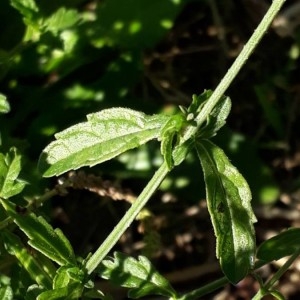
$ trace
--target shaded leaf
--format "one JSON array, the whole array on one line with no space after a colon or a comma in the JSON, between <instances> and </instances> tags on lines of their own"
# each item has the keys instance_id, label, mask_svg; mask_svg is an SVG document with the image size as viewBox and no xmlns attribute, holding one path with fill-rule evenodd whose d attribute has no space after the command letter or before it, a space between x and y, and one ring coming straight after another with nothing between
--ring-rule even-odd
<instances>
[{"instance_id":1,"label":"shaded leaf","mask_svg":"<svg viewBox=\"0 0 300 300\"><path fill-rule=\"evenodd\" d=\"M8 113L10 111L10 107L9 103L6 99L6 97L2 94L0 94L0 113Z\"/></svg>"},{"instance_id":2,"label":"shaded leaf","mask_svg":"<svg viewBox=\"0 0 300 300\"><path fill-rule=\"evenodd\" d=\"M33 212L27 215L20 215L16 213L16 209L14 205L8 201L0 200L3 206L7 212L14 220L14 221L20 228L30 239L28 243L30 245L37 250L60 265L70 264L71 265L76 265L76 261L72 246L68 240L64 235L60 229L53 229L51 225L41 216L37 217Z\"/></svg>"},{"instance_id":3,"label":"shaded leaf","mask_svg":"<svg viewBox=\"0 0 300 300\"><path fill-rule=\"evenodd\" d=\"M244 277L253 266L253 262L255 253L255 238L253 224L256 220L251 207L251 193L247 183L240 173L230 162L222 150L208 140L196 141L196 148L204 172L204 176L206 187L207 203L212 222L217 240L217 247L216 252L220 262L223 272L231 282L236 283Z\"/></svg>"},{"instance_id":4,"label":"shaded leaf","mask_svg":"<svg viewBox=\"0 0 300 300\"><path fill-rule=\"evenodd\" d=\"M296 251L300 248L300 228L291 228L263 242L259 247L257 251L257 258L265 261L269 262L283 258L283 257L292 255Z\"/></svg>"},{"instance_id":5,"label":"shaded leaf","mask_svg":"<svg viewBox=\"0 0 300 300\"><path fill-rule=\"evenodd\" d=\"M70 283L68 286L43 292L37 297L37 300L75 300L80 299L80 298L82 294L82 286L80 283L76 282L77 283Z\"/></svg>"},{"instance_id":6,"label":"shaded leaf","mask_svg":"<svg viewBox=\"0 0 300 300\"><path fill-rule=\"evenodd\" d=\"M16 148L11 148L9 152L5 155L0 152L0 197L6 199L18 194L22 191L26 183L18 178L19 174L21 170L21 156L18 152Z\"/></svg>"},{"instance_id":7,"label":"shaded leaf","mask_svg":"<svg viewBox=\"0 0 300 300\"><path fill-rule=\"evenodd\" d=\"M187 123L183 115L181 114L175 114L177 115L172 115L170 118L163 127L160 134L161 144L161 154L162 154L167 165L169 170L171 170L172 169L174 164L172 155L173 149L176 144L179 140L178 135L183 128Z\"/></svg>"},{"instance_id":8,"label":"shaded leaf","mask_svg":"<svg viewBox=\"0 0 300 300\"><path fill-rule=\"evenodd\" d=\"M10 254L16 257L21 264L26 270L32 279L42 286L49 290L52 286L52 280L50 276L45 271L43 267L32 255L25 247L17 236L13 234L8 231L2 231L1 236L3 241L6 249Z\"/></svg>"},{"instance_id":9,"label":"shaded leaf","mask_svg":"<svg viewBox=\"0 0 300 300\"><path fill-rule=\"evenodd\" d=\"M33 285L29 286L26 292L25 300L36 300L37 298L41 293L45 291L45 288L42 287L36 284L31 284Z\"/></svg>"},{"instance_id":10,"label":"shaded leaf","mask_svg":"<svg viewBox=\"0 0 300 300\"><path fill-rule=\"evenodd\" d=\"M79 283L83 283L84 278L84 274L82 270L81 270L77 267L61 266L57 271L57 273L54 279L53 284L54 289L57 289L68 286L70 284L75 282Z\"/></svg>"},{"instance_id":11,"label":"shaded leaf","mask_svg":"<svg viewBox=\"0 0 300 300\"><path fill-rule=\"evenodd\" d=\"M156 271L149 260L143 256L139 256L138 260L132 257L130 257L118 252L114 252L114 258L107 259L103 261L99 269L99 274L102 278L107 279L120 286L131 288L128 293L129 297L136 299L148 295L162 295L168 297L176 297L176 293L167 280Z\"/></svg>"},{"instance_id":12,"label":"shaded leaf","mask_svg":"<svg viewBox=\"0 0 300 300\"><path fill-rule=\"evenodd\" d=\"M159 131L169 117L161 115L148 116L140 112L125 108L111 108L87 116L88 121L73 126L55 135L57 140L49 144L44 150L39 161L39 169L43 172L43 176L48 177L61 174L72 169L77 169L83 166L93 166L113 158L118 155L128 150L139 146L152 139L159 137Z\"/></svg>"}]
</instances>

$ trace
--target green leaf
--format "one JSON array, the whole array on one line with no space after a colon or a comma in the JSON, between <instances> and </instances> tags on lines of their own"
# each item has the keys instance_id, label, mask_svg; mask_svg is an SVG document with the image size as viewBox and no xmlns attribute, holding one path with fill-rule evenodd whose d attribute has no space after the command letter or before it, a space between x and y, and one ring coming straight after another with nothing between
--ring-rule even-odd
<instances>
[{"instance_id":1,"label":"green leaf","mask_svg":"<svg viewBox=\"0 0 300 300\"><path fill-rule=\"evenodd\" d=\"M130 289L128 296L135 299L148 295L159 295L176 298L176 293L167 280L156 271L149 260L143 256L139 256L137 261L134 257L129 257L119 252L115 252L114 257L103 261L99 269L99 274L102 278L107 279L120 286L122 286Z\"/></svg>"},{"instance_id":2,"label":"green leaf","mask_svg":"<svg viewBox=\"0 0 300 300\"><path fill-rule=\"evenodd\" d=\"M68 286L43 292L37 297L37 300L75 300L80 299L80 298L82 294L82 286L80 283L76 282L74 283L70 283Z\"/></svg>"},{"instance_id":3,"label":"green leaf","mask_svg":"<svg viewBox=\"0 0 300 300\"><path fill-rule=\"evenodd\" d=\"M208 140L203 140L196 142L197 152L204 172L204 176L206 187L207 203L212 222L217 240L217 247L216 252L220 262L223 272L232 283L236 283L244 277L253 266L255 251L255 237L253 225L256 219L251 207L251 193L247 183L237 169L232 165L227 157L222 150Z\"/></svg>"},{"instance_id":4,"label":"green leaf","mask_svg":"<svg viewBox=\"0 0 300 300\"><path fill-rule=\"evenodd\" d=\"M161 141L161 154L162 154L167 165L169 170L171 170L172 169L174 164L172 154L174 146L178 143L179 139L178 140L178 135L183 128L186 123L187 123L183 115L181 114L177 114L170 117L170 118L163 127L161 131L160 137ZM177 137L177 141L173 140Z\"/></svg>"},{"instance_id":5,"label":"green leaf","mask_svg":"<svg viewBox=\"0 0 300 300\"><path fill-rule=\"evenodd\" d=\"M72 169L77 169L83 166L92 166L111 159L128 150L139 146L152 139L159 137L160 129L165 123L169 117L161 115L148 116L140 112L125 108L111 108L87 116L88 121L73 126L55 135L57 140L51 143L46 147L41 155L39 162L39 169L43 172L43 176L48 177L61 174Z\"/></svg>"},{"instance_id":6,"label":"green leaf","mask_svg":"<svg viewBox=\"0 0 300 300\"><path fill-rule=\"evenodd\" d=\"M57 271L57 273L54 279L53 284L54 289L58 289L64 287L65 287L74 282L83 283L84 278L84 274L82 270L81 270L77 267L61 266Z\"/></svg>"},{"instance_id":7,"label":"green leaf","mask_svg":"<svg viewBox=\"0 0 300 300\"><path fill-rule=\"evenodd\" d=\"M26 292L25 300L36 300L37 298L41 293L45 291L45 288L42 287L36 284L33 284L29 286Z\"/></svg>"},{"instance_id":8,"label":"green leaf","mask_svg":"<svg viewBox=\"0 0 300 300\"><path fill-rule=\"evenodd\" d=\"M20 228L30 239L28 243L30 245L37 250L60 265L70 264L71 265L76 265L76 259L71 245L60 229L53 229L51 225L41 216L37 217L33 212L27 215L20 215L16 213L16 209L15 205L8 201L1 200L2 205L10 216L14 219L14 221Z\"/></svg>"},{"instance_id":9,"label":"green leaf","mask_svg":"<svg viewBox=\"0 0 300 300\"><path fill-rule=\"evenodd\" d=\"M283 257L292 255L296 251L300 248L300 228L291 228L263 242L259 247L257 253L257 258L264 261L269 262L283 258Z\"/></svg>"},{"instance_id":10,"label":"green leaf","mask_svg":"<svg viewBox=\"0 0 300 300\"><path fill-rule=\"evenodd\" d=\"M59 9L53 14L48 18L43 21L43 27L44 25L46 31L50 31L55 35L60 31L71 27L75 25L80 20L80 16L76 10L72 9L68 9L68 10L64 7L62 7Z\"/></svg>"},{"instance_id":11,"label":"green leaf","mask_svg":"<svg viewBox=\"0 0 300 300\"><path fill-rule=\"evenodd\" d=\"M13 292L11 287L9 286L2 286L0 289L0 299L5 300L13 300Z\"/></svg>"},{"instance_id":12,"label":"green leaf","mask_svg":"<svg viewBox=\"0 0 300 300\"><path fill-rule=\"evenodd\" d=\"M15 256L31 277L36 282L47 289L51 289L52 285L52 280L50 276L45 271L42 265L38 261L25 247L17 236L13 234L8 231L2 231L1 236L3 241L6 249L10 254Z\"/></svg>"},{"instance_id":13,"label":"green leaf","mask_svg":"<svg viewBox=\"0 0 300 300\"><path fill-rule=\"evenodd\" d=\"M37 15L37 13L39 10L34 0L10 0L12 6L19 11L21 15L23 15L24 18L27 25L28 25L36 19Z\"/></svg>"},{"instance_id":14,"label":"green leaf","mask_svg":"<svg viewBox=\"0 0 300 300\"><path fill-rule=\"evenodd\" d=\"M217 131L221 128L226 124L226 120L230 112L231 108L231 101L229 97L223 96L213 109L209 115L207 119L207 122L204 127L200 128L199 135L200 138L206 139L210 138L216 135Z\"/></svg>"},{"instance_id":15,"label":"green leaf","mask_svg":"<svg viewBox=\"0 0 300 300\"><path fill-rule=\"evenodd\" d=\"M18 178L19 174L21 170L21 156L18 152L16 148L11 148L9 152L5 155L0 152L0 197L6 199L18 194L22 191L26 183Z\"/></svg>"},{"instance_id":16,"label":"green leaf","mask_svg":"<svg viewBox=\"0 0 300 300\"><path fill-rule=\"evenodd\" d=\"M6 99L6 97L2 94L0 94L0 113L8 113L10 111L10 107L9 103Z\"/></svg>"}]
</instances>

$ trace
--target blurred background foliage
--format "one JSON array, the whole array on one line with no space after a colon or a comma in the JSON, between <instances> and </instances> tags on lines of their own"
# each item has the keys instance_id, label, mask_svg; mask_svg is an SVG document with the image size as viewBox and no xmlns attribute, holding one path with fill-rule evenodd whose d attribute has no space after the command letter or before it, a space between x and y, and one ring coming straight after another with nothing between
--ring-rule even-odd
<instances>
[{"instance_id":1,"label":"blurred background foliage","mask_svg":"<svg viewBox=\"0 0 300 300\"><path fill-rule=\"evenodd\" d=\"M15 145L24 155L23 177L28 180L27 197L36 196L44 192L45 186L53 184L41 179L36 169L37 160L42 150L53 138L54 133L85 119L85 115L109 107L124 106L150 113L169 113L177 109L178 105L189 105L192 94L200 94L205 89L214 89L243 46L268 8L270 1L240 0L150 0L58 0L47 1L37 0L3 0L0 4L0 93L6 96L11 108L10 112L0 118L2 152ZM248 181L253 194L253 202L256 207L281 203L284 195L295 195L300 186L299 168L300 164L299 110L300 94L300 39L298 1L287 1L286 5L253 55L227 92L234 104L226 127L214 140L226 153ZM168 215L180 215L184 208L198 204L205 196L201 169L192 153L184 163L173 171L163 183L157 196L149 205L155 213ZM152 142L138 149L124 154L112 161L85 171L117 181L137 195L162 161L157 142ZM91 207L95 214L102 210L102 205L95 207L95 199L87 200L92 195L83 195L85 209L80 210L82 231L78 231L78 224L71 225L70 234L76 242L81 243L87 227L98 229L91 214ZM65 207L66 215L78 214L70 203ZM71 195L74 200L83 196L77 193ZM177 216L168 229L172 232ZM104 219L105 213L99 212Z\"/></svg>"},{"instance_id":2,"label":"blurred background foliage","mask_svg":"<svg viewBox=\"0 0 300 300\"><path fill-rule=\"evenodd\" d=\"M200 93L206 88L214 88L240 49L267 7L252 8L249 1L244 1L244 7L228 0L219 2L192 0L132 0L124 2L117 0L99 1L53 1L2 1L0 12L2 27L0 35L0 89L11 104L11 112L1 119L3 146L7 147L14 143L26 151L30 161L35 163L41 150L53 137L54 133L84 119L86 114L114 106L125 106L151 113L163 111L172 111L178 104L187 105L193 93ZM299 36L295 30L292 36L280 37L273 28L228 92L233 102L233 109L228 128L216 138L248 180L253 192L255 203L272 203L278 198L279 188L270 169L270 161L263 162L258 151L268 149L289 152L294 119L291 115L290 104L295 102L292 92L299 53ZM113 175L116 170L123 170L122 176L134 177L137 173L144 174L146 179L161 160L157 150L151 145L121 156L115 169L109 163L105 170ZM175 188L179 176L185 182L175 194L181 191L195 201L204 191L198 187L201 180L190 176L195 164L192 159L171 176L170 183ZM248 19L240 20L241 15L246 15Z\"/></svg>"}]
</instances>

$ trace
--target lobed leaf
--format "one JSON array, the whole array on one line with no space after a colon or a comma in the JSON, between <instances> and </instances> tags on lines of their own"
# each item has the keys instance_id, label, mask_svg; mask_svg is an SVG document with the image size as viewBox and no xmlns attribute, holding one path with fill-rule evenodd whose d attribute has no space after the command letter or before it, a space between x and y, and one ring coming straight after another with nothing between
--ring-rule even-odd
<instances>
[{"instance_id":1,"label":"lobed leaf","mask_svg":"<svg viewBox=\"0 0 300 300\"><path fill-rule=\"evenodd\" d=\"M231 163L223 151L208 140L196 141L196 149L203 169L206 188L207 202L208 208L217 240L216 254L220 261L223 272L232 283L236 283L244 277L253 266L255 251L255 237L253 225L256 219L251 207L251 193L246 181L238 171Z\"/></svg>"},{"instance_id":2,"label":"lobed leaf","mask_svg":"<svg viewBox=\"0 0 300 300\"><path fill-rule=\"evenodd\" d=\"M299 250L300 246L300 228L291 228L263 242L259 247L257 251L257 258L265 261L269 262L283 258L283 257L292 255L295 251Z\"/></svg>"},{"instance_id":3,"label":"lobed leaf","mask_svg":"<svg viewBox=\"0 0 300 300\"><path fill-rule=\"evenodd\" d=\"M0 198L6 199L18 194L22 191L26 183L18 178L21 170L21 156L18 152L16 148L11 148L9 152L5 155L0 152Z\"/></svg>"},{"instance_id":4,"label":"lobed leaf","mask_svg":"<svg viewBox=\"0 0 300 300\"><path fill-rule=\"evenodd\" d=\"M30 239L28 243L30 245L37 250L60 265L70 264L71 265L76 265L76 259L71 245L60 229L53 229L51 225L41 216L37 217L33 212L27 215L20 215L16 212L16 208L11 202L0 199L2 205L10 216L14 219L14 221L20 228Z\"/></svg>"},{"instance_id":5,"label":"lobed leaf","mask_svg":"<svg viewBox=\"0 0 300 300\"><path fill-rule=\"evenodd\" d=\"M107 279L120 286L130 288L128 296L135 299L148 295L159 295L176 298L176 293L167 280L157 272L148 259L143 256L139 256L137 261L134 257L130 257L118 252L114 252L114 258L108 259L103 261L99 269L99 274L102 278Z\"/></svg>"},{"instance_id":6,"label":"lobed leaf","mask_svg":"<svg viewBox=\"0 0 300 300\"><path fill-rule=\"evenodd\" d=\"M169 117L161 115L148 116L141 112L125 108L111 108L87 116L87 122L77 124L55 135L57 140L49 144L42 153L39 162L39 168L45 177L59 175L67 171L85 166L93 166L113 158L122 153L128 150L139 146L154 138L158 138L160 133L160 129Z\"/></svg>"}]
</instances>

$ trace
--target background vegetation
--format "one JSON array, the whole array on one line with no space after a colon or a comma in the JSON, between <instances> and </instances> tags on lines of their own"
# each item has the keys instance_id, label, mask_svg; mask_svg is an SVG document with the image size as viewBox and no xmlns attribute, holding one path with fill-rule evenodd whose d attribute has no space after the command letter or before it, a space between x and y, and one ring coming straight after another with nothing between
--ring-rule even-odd
<instances>
[{"instance_id":1,"label":"background vegetation","mask_svg":"<svg viewBox=\"0 0 300 300\"><path fill-rule=\"evenodd\" d=\"M205 89L213 89L221 79L267 9L269 1L232 1L176 0L38 1L28 10L21 2L12 0L0 2L0 92L7 97L11 110L0 118L2 152L6 152L12 146L16 146L23 155L22 179L37 184L25 186L26 201L32 200L44 194L46 188L51 189L57 184L56 179L43 180L35 167L42 149L53 139L53 134L71 125L84 120L86 114L111 107L122 106L144 111L148 114L173 111L178 105L189 105L192 94L200 94ZM300 158L299 154L300 44L299 20L289 15L289 8L298 6L297 1L287 1L286 6L245 67L227 93L232 99L232 109L227 125L215 140L224 150L248 181L253 194L253 204L259 221L256 225L258 243L287 227L299 225L299 172ZM200 167L194 164L195 157L190 156L187 161L168 176L156 196L148 205L149 218L135 223L124 236L117 247L128 254L146 253L171 282L185 290L199 281L209 281L220 274L214 255L214 239L205 204L205 192ZM60 227L69 239L80 256L96 249L127 209L129 203L141 190L162 161L157 144L151 143L126 153L114 160L80 173L65 174L74 179L76 189L69 189L45 202L42 211L54 225ZM248 299L254 288L252 278L246 278L238 287L224 289L218 296ZM299 292L299 278L294 286L293 281L297 273L292 269L281 282L282 292L291 297ZM267 276L277 268L275 264L265 270ZM124 299L122 291L117 291L118 299Z\"/></svg>"}]
</instances>

